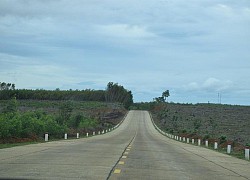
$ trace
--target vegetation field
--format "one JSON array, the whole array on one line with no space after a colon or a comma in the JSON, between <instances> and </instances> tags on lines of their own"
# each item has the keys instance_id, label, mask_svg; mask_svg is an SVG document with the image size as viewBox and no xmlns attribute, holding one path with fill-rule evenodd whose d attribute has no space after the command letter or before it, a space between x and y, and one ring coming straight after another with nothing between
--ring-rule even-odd
<instances>
[{"instance_id":1,"label":"vegetation field","mask_svg":"<svg viewBox=\"0 0 250 180\"><path fill-rule=\"evenodd\" d=\"M65 132L69 137L76 136L76 132L78 132L85 135L87 132L91 133L100 130L107 129L119 123L126 113L126 110L122 104L116 103L111 103L88 101L67 101L59 100L61 101L51 100L20 100L13 99L9 100L0 100L0 143L12 143L21 142L38 141L44 137L44 133L48 132L51 138L62 138Z\"/></svg>"},{"instance_id":2,"label":"vegetation field","mask_svg":"<svg viewBox=\"0 0 250 180\"><path fill-rule=\"evenodd\" d=\"M211 142L216 141L214 140L220 141L220 146L226 146L226 142L231 142L236 146L240 148L242 146L249 145L250 141L250 107L248 106L225 105L219 104L186 104L164 103L157 103L153 102L151 103L147 103L135 104L134 109L143 109L150 110L153 116L155 123L163 130L170 133L177 135L196 138L199 137L203 139L204 142L206 138Z\"/></svg>"},{"instance_id":3,"label":"vegetation field","mask_svg":"<svg viewBox=\"0 0 250 180\"><path fill-rule=\"evenodd\" d=\"M33 142L43 138L45 133L49 133L49 138L62 138L65 133L67 133L68 137L75 136L77 132L81 135L92 134L95 130L95 132L109 129L119 123L124 116L128 108L133 102L133 93L117 83L109 82L105 90L93 90L89 89L83 90L61 90L57 88L56 90L50 90L38 89L34 90L30 89L16 89L14 84L10 83L0 82L0 144L8 143Z\"/></svg>"}]
</instances>

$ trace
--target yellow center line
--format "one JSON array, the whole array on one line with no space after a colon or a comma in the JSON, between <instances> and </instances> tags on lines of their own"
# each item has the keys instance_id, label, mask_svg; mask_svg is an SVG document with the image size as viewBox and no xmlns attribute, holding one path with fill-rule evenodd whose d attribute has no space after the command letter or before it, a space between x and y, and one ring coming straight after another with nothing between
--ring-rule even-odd
<instances>
[{"instance_id":1,"label":"yellow center line","mask_svg":"<svg viewBox=\"0 0 250 180\"><path fill-rule=\"evenodd\" d=\"M120 174L121 173L121 169L115 169L114 172L114 174Z\"/></svg>"},{"instance_id":2,"label":"yellow center line","mask_svg":"<svg viewBox=\"0 0 250 180\"><path fill-rule=\"evenodd\" d=\"M123 161L119 161L118 165L119 164L120 165L124 165L126 163Z\"/></svg>"}]
</instances>

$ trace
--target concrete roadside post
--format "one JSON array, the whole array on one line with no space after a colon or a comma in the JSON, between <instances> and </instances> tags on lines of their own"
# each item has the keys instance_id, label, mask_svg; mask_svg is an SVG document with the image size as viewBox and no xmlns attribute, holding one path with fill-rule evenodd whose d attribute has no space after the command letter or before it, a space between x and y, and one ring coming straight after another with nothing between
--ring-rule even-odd
<instances>
[{"instance_id":1,"label":"concrete roadside post","mask_svg":"<svg viewBox=\"0 0 250 180\"><path fill-rule=\"evenodd\" d=\"M95 136L95 132L93 132L93 136Z\"/></svg>"},{"instance_id":2,"label":"concrete roadside post","mask_svg":"<svg viewBox=\"0 0 250 180\"><path fill-rule=\"evenodd\" d=\"M231 152L231 144L228 144L227 147L227 153L230 154Z\"/></svg>"},{"instance_id":3,"label":"concrete roadside post","mask_svg":"<svg viewBox=\"0 0 250 180\"><path fill-rule=\"evenodd\" d=\"M79 133L77 133L77 139L79 139Z\"/></svg>"},{"instance_id":4,"label":"concrete roadside post","mask_svg":"<svg viewBox=\"0 0 250 180\"><path fill-rule=\"evenodd\" d=\"M218 142L216 140L214 143L214 149L218 149Z\"/></svg>"},{"instance_id":5,"label":"concrete roadside post","mask_svg":"<svg viewBox=\"0 0 250 180\"><path fill-rule=\"evenodd\" d=\"M90 136L89 135L89 133L86 133L86 137Z\"/></svg>"},{"instance_id":6,"label":"concrete roadside post","mask_svg":"<svg viewBox=\"0 0 250 180\"><path fill-rule=\"evenodd\" d=\"M192 138L192 144L196 143L195 142L194 138L193 140Z\"/></svg>"},{"instance_id":7,"label":"concrete roadside post","mask_svg":"<svg viewBox=\"0 0 250 180\"><path fill-rule=\"evenodd\" d=\"M188 137L187 140L188 145L190 142L188 141L190 141Z\"/></svg>"},{"instance_id":8,"label":"concrete roadside post","mask_svg":"<svg viewBox=\"0 0 250 180\"><path fill-rule=\"evenodd\" d=\"M183 142L187 141L186 140L185 136L184 138L183 136Z\"/></svg>"},{"instance_id":9,"label":"concrete roadside post","mask_svg":"<svg viewBox=\"0 0 250 180\"><path fill-rule=\"evenodd\" d=\"M99 136L101 134L99 130L98 133Z\"/></svg>"},{"instance_id":10,"label":"concrete roadside post","mask_svg":"<svg viewBox=\"0 0 250 180\"><path fill-rule=\"evenodd\" d=\"M67 133L64 134L64 139L67 140L68 138Z\"/></svg>"},{"instance_id":11,"label":"concrete roadside post","mask_svg":"<svg viewBox=\"0 0 250 180\"><path fill-rule=\"evenodd\" d=\"M198 146L202 145L201 144L201 139L198 139Z\"/></svg>"},{"instance_id":12,"label":"concrete roadside post","mask_svg":"<svg viewBox=\"0 0 250 180\"><path fill-rule=\"evenodd\" d=\"M208 147L208 140L205 141L205 146Z\"/></svg>"},{"instance_id":13,"label":"concrete roadside post","mask_svg":"<svg viewBox=\"0 0 250 180\"><path fill-rule=\"evenodd\" d=\"M245 149L245 159L248 160L249 160L249 146L246 146Z\"/></svg>"},{"instance_id":14,"label":"concrete roadside post","mask_svg":"<svg viewBox=\"0 0 250 180\"><path fill-rule=\"evenodd\" d=\"M49 137L48 133L45 133L45 142L47 142Z\"/></svg>"}]
</instances>

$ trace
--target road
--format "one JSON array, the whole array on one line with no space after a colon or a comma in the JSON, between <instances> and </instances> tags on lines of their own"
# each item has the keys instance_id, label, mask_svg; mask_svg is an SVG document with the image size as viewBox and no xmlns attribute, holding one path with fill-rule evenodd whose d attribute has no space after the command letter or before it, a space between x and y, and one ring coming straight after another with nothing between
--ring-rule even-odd
<instances>
[{"instance_id":1,"label":"road","mask_svg":"<svg viewBox=\"0 0 250 180\"><path fill-rule=\"evenodd\" d=\"M156 131L152 124L148 112L144 111L130 111L126 118L120 127L109 133L88 138L83 138L75 140L66 140L23 146L0 150L0 178L23 179L95 179L151 179L155 180L168 179L210 179L250 179L250 162L242 160L204 148L191 145L175 141L167 138Z\"/></svg>"}]
</instances>

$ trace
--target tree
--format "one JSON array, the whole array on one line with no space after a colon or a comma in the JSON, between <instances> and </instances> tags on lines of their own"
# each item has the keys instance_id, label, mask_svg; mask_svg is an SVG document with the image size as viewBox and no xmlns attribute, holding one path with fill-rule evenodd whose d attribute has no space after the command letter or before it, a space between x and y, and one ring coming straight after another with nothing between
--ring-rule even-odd
<instances>
[{"instance_id":1,"label":"tree","mask_svg":"<svg viewBox=\"0 0 250 180\"><path fill-rule=\"evenodd\" d=\"M170 95L169 90L167 90L162 93L162 97L164 98L164 103Z\"/></svg>"},{"instance_id":2,"label":"tree","mask_svg":"<svg viewBox=\"0 0 250 180\"><path fill-rule=\"evenodd\" d=\"M11 87L12 90L15 90L15 84L12 84Z\"/></svg>"},{"instance_id":3,"label":"tree","mask_svg":"<svg viewBox=\"0 0 250 180\"><path fill-rule=\"evenodd\" d=\"M6 85L8 85L4 82L2 82L1 85L1 90L6 90Z\"/></svg>"},{"instance_id":4,"label":"tree","mask_svg":"<svg viewBox=\"0 0 250 180\"><path fill-rule=\"evenodd\" d=\"M155 100L153 101L156 101L158 103L166 102L165 101L163 97L157 97L153 99Z\"/></svg>"},{"instance_id":5,"label":"tree","mask_svg":"<svg viewBox=\"0 0 250 180\"><path fill-rule=\"evenodd\" d=\"M105 98L107 102L118 102L122 103L125 107L126 108L128 108L133 102L133 96L131 91L129 91L122 86L117 83L109 82L107 85L106 91L105 94Z\"/></svg>"},{"instance_id":6,"label":"tree","mask_svg":"<svg viewBox=\"0 0 250 180\"><path fill-rule=\"evenodd\" d=\"M158 97L154 98L154 102L155 101L158 103L162 103L166 102L167 97L171 96L170 95L169 90L167 90L163 92L161 97Z\"/></svg>"},{"instance_id":7,"label":"tree","mask_svg":"<svg viewBox=\"0 0 250 180\"><path fill-rule=\"evenodd\" d=\"M3 82L1 83L0 81L0 90L14 90L15 88L15 84L7 83Z\"/></svg>"}]
</instances>

